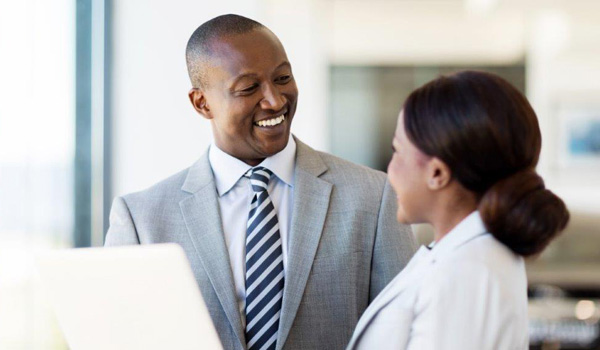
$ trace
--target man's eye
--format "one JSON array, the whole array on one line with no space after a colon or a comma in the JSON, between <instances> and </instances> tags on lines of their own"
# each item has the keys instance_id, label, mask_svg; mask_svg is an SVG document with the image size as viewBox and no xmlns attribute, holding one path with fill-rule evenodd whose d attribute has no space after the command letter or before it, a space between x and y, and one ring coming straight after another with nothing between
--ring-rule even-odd
<instances>
[{"instance_id":1,"label":"man's eye","mask_svg":"<svg viewBox=\"0 0 600 350\"><path fill-rule=\"evenodd\" d=\"M250 86L239 91L244 92L251 92L256 89L257 85L258 86L257 84L254 84Z\"/></svg>"},{"instance_id":2,"label":"man's eye","mask_svg":"<svg viewBox=\"0 0 600 350\"><path fill-rule=\"evenodd\" d=\"M289 75L283 75L285 76L281 76L276 79L276 82L279 83L285 83L289 81L290 79L291 81L291 76Z\"/></svg>"}]
</instances>

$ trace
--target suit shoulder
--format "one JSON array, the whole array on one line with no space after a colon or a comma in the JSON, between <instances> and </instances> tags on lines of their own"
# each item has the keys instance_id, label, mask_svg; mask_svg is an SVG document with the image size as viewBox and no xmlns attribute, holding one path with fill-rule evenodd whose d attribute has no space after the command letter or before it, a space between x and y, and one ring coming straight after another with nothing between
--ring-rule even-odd
<instances>
[{"instance_id":1,"label":"suit shoulder","mask_svg":"<svg viewBox=\"0 0 600 350\"><path fill-rule=\"evenodd\" d=\"M317 151L320 156L329 169L325 175L335 181L335 179L339 179L345 182L354 183L366 183L372 186L383 188L386 181L386 173L361 165L351 162L328 153Z\"/></svg>"},{"instance_id":2,"label":"suit shoulder","mask_svg":"<svg viewBox=\"0 0 600 350\"><path fill-rule=\"evenodd\" d=\"M181 189L186 178L190 168L187 168L162 180L146 189L140 191L127 194L122 197L129 206L141 203L163 202L167 201L178 200L181 195Z\"/></svg>"}]
</instances>

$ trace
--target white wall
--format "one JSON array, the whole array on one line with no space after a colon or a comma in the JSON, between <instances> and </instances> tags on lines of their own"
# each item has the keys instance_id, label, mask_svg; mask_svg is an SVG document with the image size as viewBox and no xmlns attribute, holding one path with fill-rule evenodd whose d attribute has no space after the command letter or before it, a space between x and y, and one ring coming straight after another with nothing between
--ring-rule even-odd
<instances>
[{"instance_id":1,"label":"white wall","mask_svg":"<svg viewBox=\"0 0 600 350\"><path fill-rule=\"evenodd\" d=\"M338 64L393 65L410 64L461 64L483 64L487 65L512 63L523 59L525 48L525 15L519 11L500 9L490 15L474 15L466 11L462 1L398 1L376 0L371 1L353 0L333 0L334 9L332 18L333 36L330 48L330 56L332 61Z\"/></svg>"},{"instance_id":2,"label":"white wall","mask_svg":"<svg viewBox=\"0 0 600 350\"><path fill-rule=\"evenodd\" d=\"M571 210L582 212L600 213L600 165L569 164L563 160L562 129L577 110L593 109L600 116L600 23L597 18L600 13L600 3L588 3L587 7L579 3L577 7L564 9L549 9L538 11L532 16L528 42L528 96L538 115L544 139L539 169L546 179L547 186L553 189L564 199Z\"/></svg>"}]
</instances>

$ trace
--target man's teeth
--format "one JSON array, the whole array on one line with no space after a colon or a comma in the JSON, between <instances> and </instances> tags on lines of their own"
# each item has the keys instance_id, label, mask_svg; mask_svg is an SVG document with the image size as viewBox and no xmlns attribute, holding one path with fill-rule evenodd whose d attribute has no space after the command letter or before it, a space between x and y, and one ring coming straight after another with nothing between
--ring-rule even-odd
<instances>
[{"instance_id":1,"label":"man's teeth","mask_svg":"<svg viewBox=\"0 0 600 350\"><path fill-rule=\"evenodd\" d=\"M285 115L281 115L281 116L274 118L266 120L263 120L256 123L259 126L264 127L271 126L275 126L281 123L285 120Z\"/></svg>"}]
</instances>

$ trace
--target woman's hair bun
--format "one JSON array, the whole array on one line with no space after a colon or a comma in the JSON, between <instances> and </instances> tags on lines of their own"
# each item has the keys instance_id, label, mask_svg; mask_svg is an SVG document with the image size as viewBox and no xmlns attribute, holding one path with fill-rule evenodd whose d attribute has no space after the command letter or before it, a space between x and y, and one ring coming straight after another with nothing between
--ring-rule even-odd
<instances>
[{"instance_id":1,"label":"woman's hair bun","mask_svg":"<svg viewBox=\"0 0 600 350\"><path fill-rule=\"evenodd\" d=\"M569 220L569 213L563 201L553 193L545 188L543 180L535 171L530 169L516 173L497 182L484 193L479 204L479 210L483 221L488 231L514 252L522 256L529 256L538 254L546 247L553 238L565 228Z\"/></svg>"}]
</instances>

